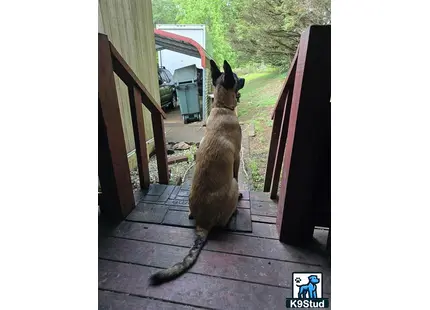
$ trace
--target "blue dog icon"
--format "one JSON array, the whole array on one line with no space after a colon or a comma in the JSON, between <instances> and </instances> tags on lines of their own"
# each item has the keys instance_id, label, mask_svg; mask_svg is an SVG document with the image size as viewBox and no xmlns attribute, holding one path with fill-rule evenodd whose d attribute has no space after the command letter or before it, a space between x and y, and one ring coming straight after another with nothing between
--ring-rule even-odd
<instances>
[{"instance_id":1,"label":"blue dog icon","mask_svg":"<svg viewBox=\"0 0 430 310\"><path fill-rule=\"evenodd\" d=\"M320 281L320 280L316 275L312 275L308 277L309 281L307 284L301 285L296 284L299 288L298 298L318 298L317 295L317 288L316 283L317 285Z\"/></svg>"}]
</instances>

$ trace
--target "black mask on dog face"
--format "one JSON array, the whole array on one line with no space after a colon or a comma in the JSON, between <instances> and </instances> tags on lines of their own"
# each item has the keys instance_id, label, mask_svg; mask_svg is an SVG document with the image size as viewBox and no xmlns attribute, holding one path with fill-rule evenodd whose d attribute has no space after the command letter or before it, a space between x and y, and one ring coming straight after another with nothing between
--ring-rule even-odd
<instances>
[{"instance_id":1,"label":"black mask on dog face","mask_svg":"<svg viewBox=\"0 0 430 310\"><path fill-rule=\"evenodd\" d=\"M222 74L214 60L210 60L211 70L211 74L213 86L220 85L227 89L233 89L236 93L236 97L238 101L240 97L239 90L243 88L245 84L245 78L239 78L232 70L230 66L227 61L224 61L223 67L224 71Z\"/></svg>"}]
</instances>

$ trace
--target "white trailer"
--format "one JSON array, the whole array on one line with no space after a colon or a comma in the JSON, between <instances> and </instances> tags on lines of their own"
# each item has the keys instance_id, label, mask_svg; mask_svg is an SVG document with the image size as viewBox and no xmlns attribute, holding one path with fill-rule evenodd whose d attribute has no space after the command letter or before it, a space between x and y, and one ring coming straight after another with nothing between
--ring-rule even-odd
<instances>
[{"instance_id":1,"label":"white trailer","mask_svg":"<svg viewBox=\"0 0 430 310\"><path fill-rule=\"evenodd\" d=\"M176 69L195 64L198 67L196 68L205 69L201 67L201 62L200 58L190 56L177 52L165 49L158 52L159 66L167 69L173 74ZM198 24L194 25L168 24L157 24L155 29L158 29L179 35L193 39L195 41L206 50L207 44L206 26Z\"/></svg>"},{"instance_id":2,"label":"white trailer","mask_svg":"<svg viewBox=\"0 0 430 310\"><path fill-rule=\"evenodd\" d=\"M206 25L178 25L158 24L154 30L156 49L158 53L158 65L165 68L174 74L175 70L181 68L194 65L198 68L198 83L199 93L201 97L202 112L203 120L206 121L211 109L211 101L209 97L212 91L212 84L210 78L210 66L209 61L211 58L212 45L206 29Z\"/></svg>"}]
</instances>

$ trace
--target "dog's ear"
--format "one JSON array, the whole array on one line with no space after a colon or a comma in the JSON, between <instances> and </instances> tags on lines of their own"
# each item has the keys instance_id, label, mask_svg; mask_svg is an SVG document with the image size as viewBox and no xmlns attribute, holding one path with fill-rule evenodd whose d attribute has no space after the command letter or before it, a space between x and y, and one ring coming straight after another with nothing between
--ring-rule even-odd
<instances>
[{"instance_id":1,"label":"dog's ear","mask_svg":"<svg viewBox=\"0 0 430 310\"><path fill-rule=\"evenodd\" d=\"M238 82L238 86L237 89L239 90L243 88L245 84L245 79L243 78L239 78Z\"/></svg>"},{"instance_id":2,"label":"dog's ear","mask_svg":"<svg viewBox=\"0 0 430 310\"><path fill-rule=\"evenodd\" d=\"M216 86L216 82L217 80L221 75L221 73L216 63L211 58L210 62L211 70L211 74L213 86Z\"/></svg>"},{"instance_id":3,"label":"dog's ear","mask_svg":"<svg viewBox=\"0 0 430 310\"><path fill-rule=\"evenodd\" d=\"M234 74L230 66L226 60L224 60L223 68L224 70L224 80L223 85L226 89L230 89L234 88L236 82L235 79Z\"/></svg>"}]
</instances>

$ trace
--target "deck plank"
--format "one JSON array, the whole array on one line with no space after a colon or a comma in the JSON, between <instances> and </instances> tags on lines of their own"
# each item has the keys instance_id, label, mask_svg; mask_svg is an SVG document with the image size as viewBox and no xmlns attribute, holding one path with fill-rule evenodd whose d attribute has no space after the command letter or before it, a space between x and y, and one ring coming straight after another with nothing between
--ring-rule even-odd
<instances>
[{"instance_id":1,"label":"deck plank","mask_svg":"<svg viewBox=\"0 0 430 310\"><path fill-rule=\"evenodd\" d=\"M306 249L282 244L279 240L276 224L277 206L275 201L270 200L267 193L260 193L241 191L245 197L239 201L237 216L233 217L229 230L216 229L212 232L195 265L186 274L171 282L158 287L148 287L147 282L150 275L161 268L165 268L181 261L195 240L194 222L188 220L188 206L189 186L185 184L179 186L151 184L149 190L135 192L136 207L125 221L99 236L99 309L223 309L285 309L285 297L292 297L292 272L324 272L323 292L325 297L330 297L331 278L330 271L330 261L325 250L327 230L315 230L315 246Z\"/></svg>"},{"instance_id":2,"label":"deck plank","mask_svg":"<svg viewBox=\"0 0 430 310\"><path fill-rule=\"evenodd\" d=\"M156 195L146 195L142 197L140 201L143 202L153 202L153 203L157 202L160 196Z\"/></svg>"},{"instance_id":3,"label":"deck plank","mask_svg":"<svg viewBox=\"0 0 430 310\"><path fill-rule=\"evenodd\" d=\"M187 207L189 206L189 202L188 198L182 196L178 196L174 199L169 199L166 201L166 205L171 205L176 206ZM180 199L181 198L183 199Z\"/></svg>"},{"instance_id":4,"label":"deck plank","mask_svg":"<svg viewBox=\"0 0 430 310\"><path fill-rule=\"evenodd\" d=\"M251 233L241 232L237 232L237 234L240 234L249 236L260 237L279 240L279 236L277 231L276 224L270 224L257 222L253 222L252 225L252 231Z\"/></svg>"},{"instance_id":5,"label":"deck plank","mask_svg":"<svg viewBox=\"0 0 430 310\"><path fill-rule=\"evenodd\" d=\"M258 238L231 233L224 231L220 231L212 233L204 249L215 251L272 259L318 265L324 265L328 264L327 259L320 254L307 249L303 249L283 244L277 240ZM114 236L152 242L163 243L188 247L192 245L194 238L194 229L179 227L129 222L123 222L111 233Z\"/></svg>"},{"instance_id":6,"label":"deck plank","mask_svg":"<svg viewBox=\"0 0 430 310\"><path fill-rule=\"evenodd\" d=\"M168 206L163 205L159 204L151 204L143 202L139 202L136 206L134 210L127 216L127 220L137 221L141 222L160 223L162 222L168 210ZM154 196L147 196L150 197L156 197Z\"/></svg>"},{"instance_id":7,"label":"deck plank","mask_svg":"<svg viewBox=\"0 0 430 310\"><path fill-rule=\"evenodd\" d=\"M276 224L276 217L273 217L263 216L251 214L252 221L255 222L263 223Z\"/></svg>"},{"instance_id":8,"label":"deck plank","mask_svg":"<svg viewBox=\"0 0 430 310\"><path fill-rule=\"evenodd\" d=\"M264 192L256 192L252 191L251 193L250 191L250 200L253 201L270 202L275 202L274 200L270 199L269 194L270 193Z\"/></svg>"},{"instance_id":9,"label":"deck plank","mask_svg":"<svg viewBox=\"0 0 430 310\"><path fill-rule=\"evenodd\" d=\"M237 234L225 233L220 232L207 242L206 249L226 253L231 253L250 256L294 262L299 262L307 264L320 265L324 265L328 262L319 253L315 253L307 249L303 249L283 244L276 240L270 239L256 238Z\"/></svg>"},{"instance_id":10,"label":"deck plank","mask_svg":"<svg viewBox=\"0 0 430 310\"><path fill-rule=\"evenodd\" d=\"M250 211L249 209L245 209L239 208L238 207L237 212L233 217L235 218L235 228L231 230L237 231L246 232L252 232L252 223Z\"/></svg>"},{"instance_id":11,"label":"deck plank","mask_svg":"<svg viewBox=\"0 0 430 310\"><path fill-rule=\"evenodd\" d=\"M271 201L272 202L257 201L251 200L251 214L253 215L266 216L271 216L276 217L277 215L277 206L275 202Z\"/></svg>"},{"instance_id":12,"label":"deck plank","mask_svg":"<svg viewBox=\"0 0 430 310\"><path fill-rule=\"evenodd\" d=\"M189 207L187 206L173 205L169 205L168 207L170 212L170 210L176 211L189 212Z\"/></svg>"},{"instance_id":13,"label":"deck plank","mask_svg":"<svg viewBox=\"0 0 430 310\"><path fill-rule=\"evenodd\" d=\"M274 260L248 257L232 254L214 252L203 250L200 255L196 263L189 271L195 273L257 283L284 287L287 288L292 288L292 272L323 272L324 276L323 291L330 294L331 279L329 270L323 267L313 266L296 263L287 263ZM120 239L111 237L104 240L99 249L99 258L131 263L146 265L154 267L165 268L170 266L182 260L188 252L188 248L171 245L155 244L156 243Z\"/></svg>"},{"instance_id":14,"label":"deck plank","mask_svg":"<svg viewBox=\"0 0 430 310\"><path fill-rule=\"evenodd\" d=\"M180 190L181 190L181 187L179 186L175 186L169 198L171 199L175 199L175 198Z\"/></svg>"},{"instance_id":15,"label":"deck plank","mask_svg":"<svg viewBox=\"0 0 430 310\"><path fill-rule=\"evenodd\" d=\"M104 310L139 310L143 309L154 310L197 310L203 308L199 308L157 300L135 296L131 296L127 294L108 291L100 291L99 289L98 295L99 305L99 309Z\"/></svg>"},{"instance_id":16,"label":"deck plank","mask_svg":"<svg viewBox=\"0 0 430 310\"><path fill-rule=\"evenodd\" d=\"M240 193L242 193L242 200L250 200L250 192L247 190L239 190Z\"/></svg>"},{"instance_id":17,"label":"deck plank","mask_svg":"<svg viewBox=\"0 0 430 310\"><path fill-rule=\"evenodd\" d=\"M168 185L160 184L150 184L149 189L146 195L150 195L159 196L166 190L167 186Z\"/></svg>"},{"instance_id":18,"label":"deck plank","mask_svg":"<svg viewBox=\"0 0 430 310\"><path fill-rule=\"evenodd\" d=\"M191 184L188 182L186 182L182 184L181 187L182 190L190 190L191 188Z\"/></svg>"},{"instance_id":19,"label":"deck plank","mask_svg":"<svg viewBox=\"0 0 430 310\"><path fill-rule=\"evenodd\" d=\"M169 210L166 215L163 221L163 224L180 226L192 228L195 227L195 220L191 220L188 218L189 214L188 212L179 211L173 210Z\"/></svg>"},{"instance_id":20,"label":"deck plank","mask_svg":"<svg viewBox=\"0 0 430 310\"><path fill-rule=\"evenodd\" d=\"M162 223L163 225L182 226L180 227L195 228L195 220L190 220L189 217L188 207L175 207L177 206L170 207L166 214ZM238 209L237 214L233 216L226 229L231 231L248 233L252 232L252 224L250 210L248 209Z\"/></svg>"},{"instance_id":21,"label":"deck plank","mask_svg":"<svg viewBox=\"0 0 430 310\"><path fill-rule=\"evenodd\" d=\"M175 186L171 185L168 185L164 191L159 197L158 201L159 203L163 203L167 201L172 193L175 189Z\"/></svg>"},{"instance_id":22,"label":"deck plank","mask_svg":"<svg viewBox=\"0 0 430 310\"><path fill-rule=\"evenodd\" d=\"M250 201L248 200L240 200L238 203L237 208L241 208L250 209Z\"/></svg>"},{"instance_id":23,"label":"deck plank","mask_svg":"<svg viewBox=\"0 0 430 310\"><path fill-rule=\"evenodd\" d=\"M197 306L219 309L285 309L285 297L291 297L292 291L289 289L237 281L187 273L174 281L166 283L158 287L152 287L148 286L148 277L160 269L137 265L101 260L99 260L99 288L107 290L111 290L143 296L162 299Z\"/></svg>"},{"instance_id":24,"label":"deck plank","mask_svg":"<svg viewBox=\"0 0 430 310\"><path fill-rule=\"evenodd\" d=\"M185 190L181 189L177 194L177 196L189 197L190 190L189 192L189 190Z\"/></svg>"},{"instance_id":25,"label":"deck plank","mask_svg":"<svg viewBox=\"0 0 430 310\"><path fill-rule=\"evenodd\" d=\"M152 184L146 192L142 191L139 192L140 198L135 209L127 218L126 220L147 223L153 223L191 228L195 228L195 221L188 219L189 197L190 191L179 186ZM245 199L239 201L237 206L238 212L230 222L227 229L232 231L245 232L252 232L251 206L249 200L245 200L249 197L249 191L243 191Z\"/></svg>"}]
</instances>

